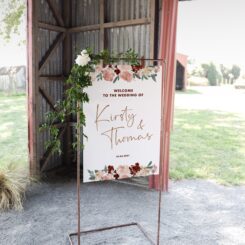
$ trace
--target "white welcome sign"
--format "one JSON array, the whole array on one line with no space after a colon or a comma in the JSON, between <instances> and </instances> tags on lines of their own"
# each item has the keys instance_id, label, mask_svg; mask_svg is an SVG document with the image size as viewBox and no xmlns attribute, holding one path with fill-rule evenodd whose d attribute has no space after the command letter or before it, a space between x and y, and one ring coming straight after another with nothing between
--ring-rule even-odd
<instances>
[{"instance_id":1,"label":"white welcome sign","mask_svg":"<svg viewBox=\"0 0 245 245\"><path fill-rule=\"evenodd\" d=\"M83 104L86 117L86 127L84 127L84 133L88 138L84 138L83 169L83 176L84 182L95 181L118 179L159 174L160 137L161 115L162 67L144 67L123 65L119 66L110 66L103 68L98 67L93 75L93 85L86 90L91 101L87 104Z\"/></svg>"}]
</instances>

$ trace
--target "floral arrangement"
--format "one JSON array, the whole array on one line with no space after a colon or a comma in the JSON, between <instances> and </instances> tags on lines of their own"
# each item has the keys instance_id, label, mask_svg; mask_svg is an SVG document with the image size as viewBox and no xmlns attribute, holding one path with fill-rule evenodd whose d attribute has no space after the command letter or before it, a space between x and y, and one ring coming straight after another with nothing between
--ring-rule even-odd
<instances>
[{"instance_id":1,"label":"floral arrangement","mask_svg":"<svg viewBox=\"0 0 245 245\"><path fill-rule=\"evenodd\" d=\"M132 165L120 165L116 168L112 165L104 166L106 167L102 170L97 170L91 171L93 170L88 170L89 176L90 176L90 180L98 181L107 180L114 180L128 178L135 177L152 175L156 172L157 168L156 165L153 165L151 160L151 162L149 162L147 166L141 166L140 163L136 163Z\"/></svg>"},{"instance_id":2,"label":"floral arrangement","mask_svg":"<svg viewBox=\"0 0 245 245\"><path fill-rule=\"evenodd\" d=\"M92 85L93 76L96 72L96 68L101 61L103 61L103 64L111 69L112 67L116 68L113 71L119 74L127 80L129 80L129 75L122 71L111 64L113 64L122 60L131 65L134 70L139 70L139 59L137 54L133 50L129 49L126 53L122 53L117 55L110 54L108 50L104 50L98 54L93 54L91 49L86 49L81 51L81 53L77 55L75 62L71 70L71 72L68 78L65 82L66 87L69 88L65 91L64 100L58 101L55 105L55 110L51 111L46 114L46 122L41 126L40 130L48 130L50 134L50 139L45 143L46 149L50 149L52 153L57 152L60 154L62 153L61 148L61 144L60 137L61 129L58 125L66 123L71 115L78 114L80 115L80 119L81 125L85 126L86 122L86 118L82 106L77 106L78 102L80 104L89 102L88 94L83 90ZM108 77L108 70L107 68L101 69L101 73L103 77ZM77 142L73 142L73 148L77 148ZM144 68L142 66L141 70Z\"/></svg>"},{"instance_id":3,"label":"floral arrangement","mask_svg":"<svg viewBox=\"0 0 245 245\"><path fill-rule=\"evenodd\" d=\"M95 71L96 75L96 77L98 81L103 79L106 81L112 82L114 83L121 79L127 82L131 82L133 79L137 78L143 80L147 80L150 78L154 80L156 83L156 78L158 70L159 72L159 67L145 67L141 65L112 65L110 64L103 68L101 66L97 66Z\"/></svg>"}]
</instances>

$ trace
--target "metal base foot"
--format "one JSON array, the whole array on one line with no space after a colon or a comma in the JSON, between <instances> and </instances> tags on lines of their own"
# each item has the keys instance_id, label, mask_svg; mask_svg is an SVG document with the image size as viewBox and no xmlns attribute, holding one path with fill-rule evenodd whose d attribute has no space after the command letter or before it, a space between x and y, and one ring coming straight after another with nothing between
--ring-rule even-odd
<instances>
[{"instance_id":1,"label":"metal base foot","mask_svg":"<svg viewBox=\"0 0 245 245\"><path fill-rule=\"evenodd\" d=\"M151 239L147 233L140 224L134 222L132 223L125 224L119 225L106 227L89 230L83 231L80 232L80 236L82 234L86 234L99 232L108 230L120 228L132 226L137 226L139 229L147 239L152 245L156 245L156 243ZM72 241L72 237L77 236L79 236L78 235L77 231L76 233L70 233L69 235L69 239L70 245L75 245Z\"/></svg>"}]
</instances>

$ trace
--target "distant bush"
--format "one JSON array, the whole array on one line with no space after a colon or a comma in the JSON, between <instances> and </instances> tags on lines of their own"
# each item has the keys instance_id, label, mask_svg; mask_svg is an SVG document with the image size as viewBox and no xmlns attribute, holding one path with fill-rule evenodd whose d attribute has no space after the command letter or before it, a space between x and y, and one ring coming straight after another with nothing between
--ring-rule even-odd
<instances>
[{"instance_id":1,"label":"distant bush","mask_svg":"<svg viewBox=\"0 0 245 245\"><path fill-rule=\"evenodd\" d=\"M221 76L218 71L214 63L210 62L212 63L206 64L202 64L204 78L205 76L208 79L209 83L209 85L214 86L219 85L220 79L221 81Z\"/></svg>"}]
</instances>

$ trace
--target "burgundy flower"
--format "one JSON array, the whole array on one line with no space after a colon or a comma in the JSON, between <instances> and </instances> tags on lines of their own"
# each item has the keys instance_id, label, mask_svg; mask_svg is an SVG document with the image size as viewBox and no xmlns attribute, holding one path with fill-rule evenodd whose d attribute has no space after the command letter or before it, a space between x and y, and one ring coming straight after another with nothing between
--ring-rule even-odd
<instances>
[{"instance_id":1,"label":"burgundy flower","mask_svg":"<svg viewBox=\"0 0 245 245\"><path fill-rule=\"evenodd\" d=\"M130 174L134 176L136 174L132 167L129 167L130 173Z\"/></svg>"},{"instance_id":2,"label":"burgundy flower","mask_svg":"<svg viewBox=\"0 0 245 245\"><path fill-rule=\"evenodd\" d=\"M119 179L119 175L115 170L114 172L114 177L116 180Z\"/></svg>"},{"instance_id":3,"label":"burgundy flower","mask_svg":"<svg viewBox=\"0 0 245 245\"><path fill-rule=\"evenodd\" d=\"M110 174L114 171L114 167L111 165L109 165L108 168L108 173Z\"/></svg>"},{"instance_id":4,"label":"burgundy flower","mask_svg":"<svg viewBox=\"0 0 245 245\"><path fill-rule=\"evenodd\" d=\"M140 163L135 163L135 165L131 165L131 167L129 167L131 175L133 175L133 176L137 174L137 171L138 173L141 169L140 165L138 164Z\"/></svg>"},{"instance_id":5,"label":"burgundy flower","mask_svg":"<svg viewBox=\"0 0 245 245\"><path fill-rule=\"evenodd\" d=\"M143 69L143 66L139 65L140 66L132 65L132 70L135 74L136 73L141 69Z\"/></svg>"},{"instance_id":6,"label":"burgundy flower","mask_svg":"<svg viewBox=\"0 0 245 245\"><path fill-rule=\"evenodd\" d=\"M137 170L137 172L141 170L139 163L135 163L135 167L134 165L136 172Z\"/></svg>"},{"instance_id":7,"label":"burgundy flower","mask_svg":"<svg viewBox=\"0 0 245 245\"><path fill-rule=\"evenodd\" d=\"M119 75L121 71L117 68L113 71L118 75Z\"/></svg>"}]
</instances>

